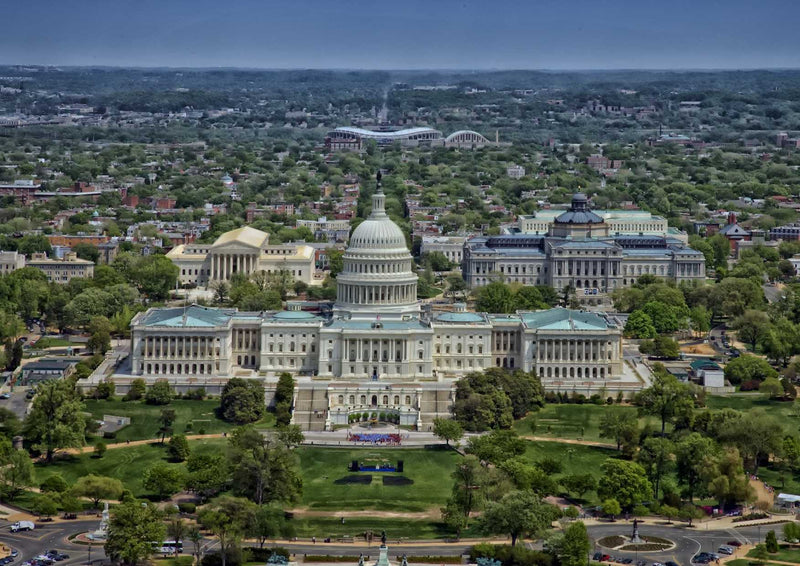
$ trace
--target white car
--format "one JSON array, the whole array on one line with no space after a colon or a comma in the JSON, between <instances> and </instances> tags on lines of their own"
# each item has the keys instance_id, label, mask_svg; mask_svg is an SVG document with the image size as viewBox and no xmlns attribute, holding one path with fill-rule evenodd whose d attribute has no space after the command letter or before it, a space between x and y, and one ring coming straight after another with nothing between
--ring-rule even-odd
<instances>
[{"instance_id":1,"label":"white car","mask_svg":"<svg viewBox=\"0 0 800 566\"><path fill-rule=\"evenodd\" d=\"M10 399L10 393L6 392L0 394L0 399Z\"/></svg>"},{"instance_id":2,"label":"white car","mask_svg":"<svg viewBox=\"0 0 800 566\"><path fill-rule=\"evenodd\" d=\"M720 547L719 546L718 552L719 554L732 555L734 552L734 548L730 546L724 545Z\"/></svg>"}]
</instances>

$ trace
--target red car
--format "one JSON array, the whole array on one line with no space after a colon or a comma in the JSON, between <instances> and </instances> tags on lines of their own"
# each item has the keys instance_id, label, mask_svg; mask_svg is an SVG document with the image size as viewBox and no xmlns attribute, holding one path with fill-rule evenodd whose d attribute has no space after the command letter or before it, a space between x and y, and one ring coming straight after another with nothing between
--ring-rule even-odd
<instances>
[{"instance_id":1,"label":"red car","mask_svg":"<svg viewBox=\"0 0 800 566\"><path fill-rule=\"evenodd\" d=\"M735 547L739 547L742 546L742 543L736 540L731 540L726 543L726 545Z\"/></svg>"}]
</instances>

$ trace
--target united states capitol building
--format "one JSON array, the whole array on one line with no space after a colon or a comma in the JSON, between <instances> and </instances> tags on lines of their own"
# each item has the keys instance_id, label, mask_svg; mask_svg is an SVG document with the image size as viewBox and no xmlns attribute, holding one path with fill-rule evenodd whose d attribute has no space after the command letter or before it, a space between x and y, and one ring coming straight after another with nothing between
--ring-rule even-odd
<instances>
[{"instance_id":1,"label":"united states capitol building","mask_svg":"<svg viewBox=\"0 0 800 566\"><path fill-rule=\"evenodd\" d=\"M641 384L630 376L622 359L622 330L615 320L602 314L559 308L542 311L495 314L468 312L462 304L447 312L425 311L417 299L417 279L404 234L385 212L385 196L379 188L374 196L371 215L355 229L343 258L343 270L337 277L337 299L330 318L303 311L297 303L280 312L241 312L231 309L197 306L149 309L133 318L130 363L126 375L114 375L118 386L140 376L149 383L166 378L179 391L203 386L213 394L232 376L263 380L268 391L279 373L290 372L297 377L294 422L309 430L321 430L348 423L349 414L370 409L399 415L400 423L427 430L436 416L448 415L454 399L454 384L462 375L492 367L535 370L548 389L572 392L636 390Z\"/></svg>"}]
</instances>

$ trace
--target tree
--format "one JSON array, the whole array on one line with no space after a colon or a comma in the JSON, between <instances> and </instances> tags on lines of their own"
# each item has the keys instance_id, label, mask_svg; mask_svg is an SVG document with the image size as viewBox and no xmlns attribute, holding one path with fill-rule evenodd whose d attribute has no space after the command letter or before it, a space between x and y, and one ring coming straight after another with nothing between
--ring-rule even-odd
<instances>
[{"instance_id":1,"label":"tree","mask_svg":"<svg viewBox=\"0 0 800 566\"><path fill-rule=\"evenodd\" d=\"M594 476L590 473L582 474L575 473L562 477L559 481L561 484L568 492L576 494L579 499L582 499L584 494L597 488L597 482Z\"/></svg>"},{"instance_id":2,"label":"tree","mask_svg":"<svg viewBox=\"0 0 800 566\"><path fill-rule=\"evenodd\" d=\"M109 378L100 382L90 394L91 397L95 399L110 399L114 397L116 388L113 380Z\"/></svg>"},{"instance_id":3,"label":"tree","mask_svg":"<svg viewBox=\"0 0 800 566\"><path fill-rule=\"evenodd\" d=\"M768 377L763 381L759 387L759 391L767 396L768 399L775 399L783 397L784 393L784 388L781 380L775 377Z\"/></svg>"},{"instance_id":4,"label":"tree","mask_svg":"<svg viewBox=\"0 0 800 566\"><path fill-rule=\"evenodd\" d=\"M483 461L490 462L497 465L506 460L524 454L526 443L514 430L495 430L487 434L470 438L466 449L466 453L473 454Z\"/></svg>"},{"instance_id":5,"label":"tree","mask_svg":"<svg viewBox=\"0 0 800 566\"><path fill-rule=\"evenodd\" d=\"M727 363L724 371L726 379L734 386L747 381L757 380L762 381L769 377L777 377L778 372L773 368L763 359L752 355L745 355L734 359Z\"/></svg>"},{"instance_id":6,"label":"tree","mask_svg":"<svg viewBox=\"0 0 800 566\"><path fill-rule=\"evenodd\" d=\"M275 394L275 404L276 424L279 426L286 426L290 424L294 390L294 381L290 373L286 372L282 372L279 377Z\"/></svg>"},{"instance_id":7,"label":"tree","mask_svg":"<svg viewBox=\"0 0 800 566\"><path fill-rule=\"evenodd\" d=\"M165 436L172 432L172 425L174 424L176 417L176 413L174 409L170 408L163 408L160 413L158 420L159 424L159 432L161 435L161 439L160 443L164 445ZM170 391L170 397L171 395L171 389Z\"/></svg>"},{"instance_id":8,"label":"tree","mask_svg":"<svg viewBox=\"0 0 800 566\"><path fill-rule=\"evenodd\" d=\"M718 438L721 443L737 447L745 462L749 463L753 473L757 475L760 462L767 459L770 455L780 452L783 442L784 432L781 423L762 409L753 409L726 421L719 427Z\"/></svg>"},{"instance_id":9,"label":"tree","mask_svg":"<svg viewBox=\"0 0 800 566\"><path fill-rule=\"evenodd\" d=\"M233 432L229 437L234 485L237 493L247 496L258 505L274 502L291 502L298 498L302 490L302 480L299 473L297 456L281 442L266 437L251 427L241 427Z\"/></svg>"},{"instance_id":10,"label":"tree","mask_svg":"<svg viewBox=\"0 0 800 566\"><path fill-rule=\"evenodd\" d=\"M741 341L750 344L752 350L755 351L757 345L760 340L767 332L770 326L770 321L769 317L765 312L754 310L746 310L743 314L735 319L731 324L731 328L737 331L737 335Z\"/></svg>"},{"instance_id":11,"label":"tree","mask_svg":"<svg viewBox=\"0 0 800 566\"><path fill-rule=\"evenodd\" d=\"M200 564L201 559L203 534L202 533L197 525L193 525L188 528L187 539L193 544L194 552L195 564Z\"/></svg>"},{"instance_id":12,"label":"tree","mask_svg":"<svg viewBox=\"0 0 800 566\"><path fill-rule=\"evenodd\" d=\"M659 507L659 514L660 514L667 518L668 523L671 523L673 518L679 516L679 510L676 508L669 505L663 505Z\"/></svg>"},{"instance_id":13,"label":"tree","mask_svg":"<svg viewBox=\"0 0 800 566\"><path fill-rule=\"evenodd\" d=\"M172 436L168 444L168 451L173 461L180 462L184 461L190 457L190 447L186 436L181 434Z\"/></svg>"},{"instance_id":14,"label":"tree","mask_svg":"<svg viewBox=\"0 0 800 566\"><path fill-rule=\"evenodd\" d=\"M72 251L76 254L78 258L90 261L96 264L99 260L100 256L100 252L97 247L88 243L79 243L71 247Z\"/></svg>"},{"instance_id":15,"label":"tree","mask_svg":"<svg viewBox=\"0 0 800 566\"><path fill-rule=\"evenodd\" d=\"M128 393L124 397L125 400L133 401L137 400L142 399L147 389L145 380L141 378L136 378L131 382Z\"/></svg>"},{"instance_id":16,"label":"tree","mask_svg":"<svg viewBox=\"0 0 800 566\"><path fill-rule=\"evenodd\" d=\"M608 408L602 415L599 429L601 438L610 438L615 440L618 451L622 451L623 444L625 447L624 452L630 457L638 444L639 435L638 420L635 412L620 408Z\"/></svg>"},{"instance_id":17,"label":"tree","mask_svg":"<svg viewBox=\"0 0 800 566\"><path fill-rule=\"evenodd\" d=\"M783 536L785 541L792 543L796 542L800 537L800 524L793 522L788 522L784 524L783 531Z\"/></svg>"},{"instance_id":18,"label":"tree","mask_svg":"<svg viewBox=\"0 0 800 566\"><path fill-rule=\"evenodd\" d=\"M126 278L132 284L151 301L162 301L168 298L171 290L175 289L179 273L178 267L165 255L137 256L131 269L123 272ZM119 255L114 265L120 260Z\"/></svg>"},{"instance_id":19,"label":"tree","mask_svg":"<svg viewBox=\"0 0 800 566\"><path fill-rule=\"evenodd\" d=\"M666 423L684 413L691 413L694 405L691 391L688 385L680 383L677 378L665 371L655 371L651 387L642 391L639 397L643 413L658 416L661 421L661 434L665 433Z\"/></svg>"},{"instance_id":20,"label":"tree","mask_svg":"<svg viewBox=\"0 0 800 566\"><path fill-rule=\"evenodd\" d=\"M280 507L269 505L261 505L256 508L246 529L248 536L256 539L259 543L259 547L262 548L267 540L280 537L289 538L293 535L293 529L290 523L286 522L285 513Z\"/></svg>"},{"instance_id":21,"label":"tree","mask_svg":"<svg viewBox=\"0 0 800 566\"><path fill-rule=\"evenodd\" d=\"M14 499L25 488L33 485L33 477L34 473L33 464L28 454L25 450L21 450L13 449L11 442L7 439L0 438L0 496L4 499Z\"/></svg>"},{"instance_id":22,"label":"tree","mask_svg":"<svg viewBox=\"0 0 800 566\"><path fill-rule=\"evenodd\" d=\"M638 339L649 339L654 338L657 334L656 329L650 316L641 310L636 310L630 314L625 324L624 333L626 337Z\"/></svg>"},{"instance_id":23,"label":"tree","mask_svg":"<svg viewBox=\"0 0 800 566\"><path fill-rule=\"evenodd\" d=\"M652 340L644 340L640 345L640 352L658 358L675 359L680 356L680 347L677 341L667 336L659 335Z\"/></svg>"},{"instance_id":24,"label":"tree","mask_svg":"<svg viewBox=\"0 0 800 566\"><path fill-rule=\"evenodd\" d=\"M189 528L186 523L181 517L173 516L167 524L166 529L169 539L179 543L187 537ZM179 555L179 544L175 544L175 555Z\"/></svg>"},{"instance_id":25,"label":"tree","mask_svg":"<svg viewBox=\"0 0 800 566\"><path fill-rule=\"evenodd\" d=\"M50 497L45 495L41 495L36 498L33 507L34 513L39 517L44 517L48 518L57 514L58 510L57 503Z\"/></svg>"},{"instance_id":26,"label":"tree","mask_svg":"<svg viewBox=\"0 0 800 566\"><path fill-rule=\"evenodd\" d=\"M94 453L96 458L102 458L105 453L107 449L107 445L101 441L97 441L94 446Z\"/></svg>"},{"instance_id":27,"label":"tree","mask_svg":"<svg viewBox=\"0 0 800 566\"><path fill-rule=\"evenodd\" d=\"M448 501L447 505L440 509L442 520L447 527L456 534L457 539L460 539L461 532L468 526L468 518L456 502L452 501Z\"/></svg>"},{"instance_id":28,"label":"tree","mask_svg":"<svg viewBox=\"0 0 800 566\"><path fill-rule=\"evenodd\" d=\"M111 347L111 325L108 319L104 316L96 316L91 318L87 329L90 335L87 345L88 349L93 353L105 354Z\"/></svg>"},{"instance_id":29,"label":"tree","mask_svg":"<svg viewBox=\"0 0 800 566\"><path fill-rule=\"evenodd\" d=\"M4 407L0 407L0 438L5 438L9 440L12 440L14 436L18 435L22 425L14 412Z\"/></svg>"},{"instance_id":30,"label":"tree","mask_svg":"<svg viewBox=\"0 0 800 566\"><path fill-rule=\"evenodd\" d=\"M161 500L165 499L181 490L184 484L184 475L180 469L160 461L153 466L145 470L143 478L143 487L154 493Z\"/></svg>"},{"instance_id":31,"label":"tree","mask_svg":"<svg viewBox=\"0 0 800 566\"><path fill-rule=\"evenodd\" d=\"M492 313L509 313L514 311L514 295L507 285L498 281L494 281L479 289L475 305L476 311Z\"/></svg>"},{"instance_id":32,"label":"tree","mask_svg":"<svg viewBox=\"0 0 800 566\"><path fill-rule=\"evenodd\" d=\"M204 507L200 512L198 518L201 524L218 538L220 545L221 566L226 566L228 553L238 546L239 542L246 532L247 526L252 523L255 507L252 502L245 499L228 496L222 496Z\"/></svg>"},{"instance_id":33,"label":"tree","mask_svg":"<svg viewBox=\"0 0 800 566\"><path fill-rule=\"evenodd\" d=\"M630 510L652 497L652 487L643 468L638 463L618 460L607 459L602 465L603 476L598 483L598 496L602 499L615 498L624 509Z\"/></svg>"},{"instance_id":34,"label":"tree","mask_svg":"<svg viewBox=\"0 0 800 566\"><path fill-rule=\"evenodd\" d=\"M263 417L265 410L264 390L262 385L255 381L238 378L231 378L224 386L220 399L220 411L223 418L238 425L256 422Z\"/></svg>"},{"instance_id":35,"label":"tree","mask_svg":"<svg viewBox=\"0 0 800 566\"><path fill-rule=\"evenodd\" d=\"M608 499L604 500L601 506L604 513L612 518L613 521L621 512L621 505L617 500L613 498Z\"/></svg>"},{"instance_id":36,"label":"tree","mask_svg":"<svg viewBox=\"0 0 800 566\"><path fill-rule=\"evenodd\" d=\"M229 483L230 473L226 457L220 454L205 454L191 453L187 462L188 479L186 483L188 488L192 490L204 499L217 494Z\"/></svg>"},{"instance_id":37,"label":"tree","mask_svg":"<svg viewBox=\"0 0 800 566\"><path fill-rule=\"evenodd\" d=\"M559 559L561 566L582 566L586 563L587 557L591 548L591 544L585 524L581 521L577 521L567 526L562 536L557 539L552 547Z\"/></svg>"},{"instance_id":38,"label":"tree","mask_svg":"<svg viewBox=\"0 0 800 566\"><path fill-rule=\"evenodd\" d=\"M676 444L676 464L678 480L686 486L687 493L690 503L701 485L701 481L708 468L712 467L717 448L712 438L703 437L698 432L693 432Z\"/></svg>"},{"instance_id":39,"label":"tree","mask_svg":"<svg viewBox=\"0 0 800 566\"><path fill-rule=\"evenodd\" d=\"M550 527L553 521L557 519L560 513L556 507L545 503L535 494L522 491L512 491L504 496L499 500L489 504L480 520L481 529L488 534L503 534L511 537L511 546L515 546L518 538L526 536L537 537Z\"/></svg>"},{"instance_id":40,"label":"tree","mask_svg":"<svg viewBox=\"0 0 800 566\"><path fill-rule=\"evenodd\" d=\"M711 313L702 305L694 306L690 311L690 322L693 332L701 334L704 334L710 331L711 327Z\"/></svg>"},{"instance_id":41,"label":"tree","mask_svg":"<svg viewBox=\"0 0 800 566\"><path fill-rule=\"evenodd\" d=\"M467 290L467 286L462 276L457 274L452 274L445 279L447 286L446 295L453 301Z\"/></svg>"},{"instance_id":42,"label":"tree","mask_svg":"<svg viewBox=\"0 0 800 566\"><path fill-rule=\"evenodd\" d=\"M164 379L157 379L145 393L145 399L146 403L154 405L165 405L170 403L174 397L173 392L168 380Z\"/></svg>"},{"instance_id":43,"label":"tree","mask_svg":"<svg viewBox=\"0 0 800 566\"><path fill-rule=\"evenodd\" d=\"M451 419L437 418L434 421L434 433L438 438L446 441L447 446L450 446L450 441L459 441L463 435L463 430L461 426L458 422Z\"/></svg>"},{"instance_id":44,"label":"tree","mask_svg":"<svg viewBox=\"0 0 800 566\"><path fill-rule=\"evenodd\" d=\"M98 508L101 500L113 500L119 498L123 490L123 485L119 479L91 474L79 478L71 490L72 494L79 497L85 497L92 500L94 508Z\"/></svg>"},{"instance_id":45,"label":"tree","mask_svg":"<svg viewBox=\"0 0 800 566\"><path fill-rule=\"evenodd\" d=\"M674 465L672 459L675 448L673 443L670 439L663 437L649 437L645 439L637 456L637 461L645 470L654 488L654 495L657 500L659 498L660 488L662 477L670 471Z\"/></svg>"},{"instance_id":46,"label":"tree","mask_svg":"<svg viewBox=\"0 0 800 566\"><path fill-rule=\"evenodd\" d=\"M773 530L769 530L766 535L764 544L766 548L769 553L778 553L779 547L775 531Z\"/></svg>"},{"instance_id":47,"label":"tree","mask_svg":"<svg viewBox=\"0 0 800 566\"><path fill-rule=\"evenodd\" d=\"M717 498L722 509L731 509L739 502L748 502L753 499L755 493L744 470L741 457L735 447L727 450L718 457L713 466L706 469L706 476L708 480L708 492Z\"/></svg>"},{"instance_id":48,"label":"tree","mask_svg":"<svg viewBox=\"0 0 800 566\"><path fill-rule=\"evenodd\" d=\"M84 406L72 380L57 380L43 383L39 386L23 428L25 437L31 442L34 449L45 453L45 462L52 462L55 451L62 448L81 447L84 442L84 433L86 421L83 415Z\"/></svg>"},{"instance_id":49,"label":"tree","mask_svg":"<svg viewBox=\"0 0 800 566\"><path fill-rule=\"evenodd\" d=\"M40 491L43 493L63 493L70 487L60 474L53 474L45 479L40 485Z\"/></svg>"},{"instance_id":50,"label":"tree","mask_svg":"<svg viewBox=\"0 0 800 566\"><path fill-rule=\"evenodd\" d=\"M128 501L115 506L111 513L108 528L108 532L104 548L106 555L113 561L133 566L147 560L157 546L164 540L165 530L161 512L153 505L143 505L137 501Z\"/></svg>"},{"instance_id":51,"label":"tree","mask_svg":"<svg viewBox=\"0 0 800 566\"><path fill-rule=\"evenodd\" d=\"M759 543L749 552L750 556L756 559L757 563L764 563L769 557L769 551L764 543Z\"/></svg>"}]
</instances>

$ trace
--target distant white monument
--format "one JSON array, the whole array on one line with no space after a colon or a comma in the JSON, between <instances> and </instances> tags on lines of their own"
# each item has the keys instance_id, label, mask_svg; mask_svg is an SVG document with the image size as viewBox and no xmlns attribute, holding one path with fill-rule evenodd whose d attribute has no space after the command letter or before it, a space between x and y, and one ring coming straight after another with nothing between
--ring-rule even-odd
<instances>
[{"instance_id":1,"label":"distant white monument","mask_svg":"<svg viewBox=\"0 0 800 566\"><path fill-rule=\"evenodd\" d=\"M107 536L108 525L109 519L109 506L107 502L104 503L104 508L101 515L101 520L97 530L87 536L92 541L106 540Z\"/></svg>"}]
</instances>

